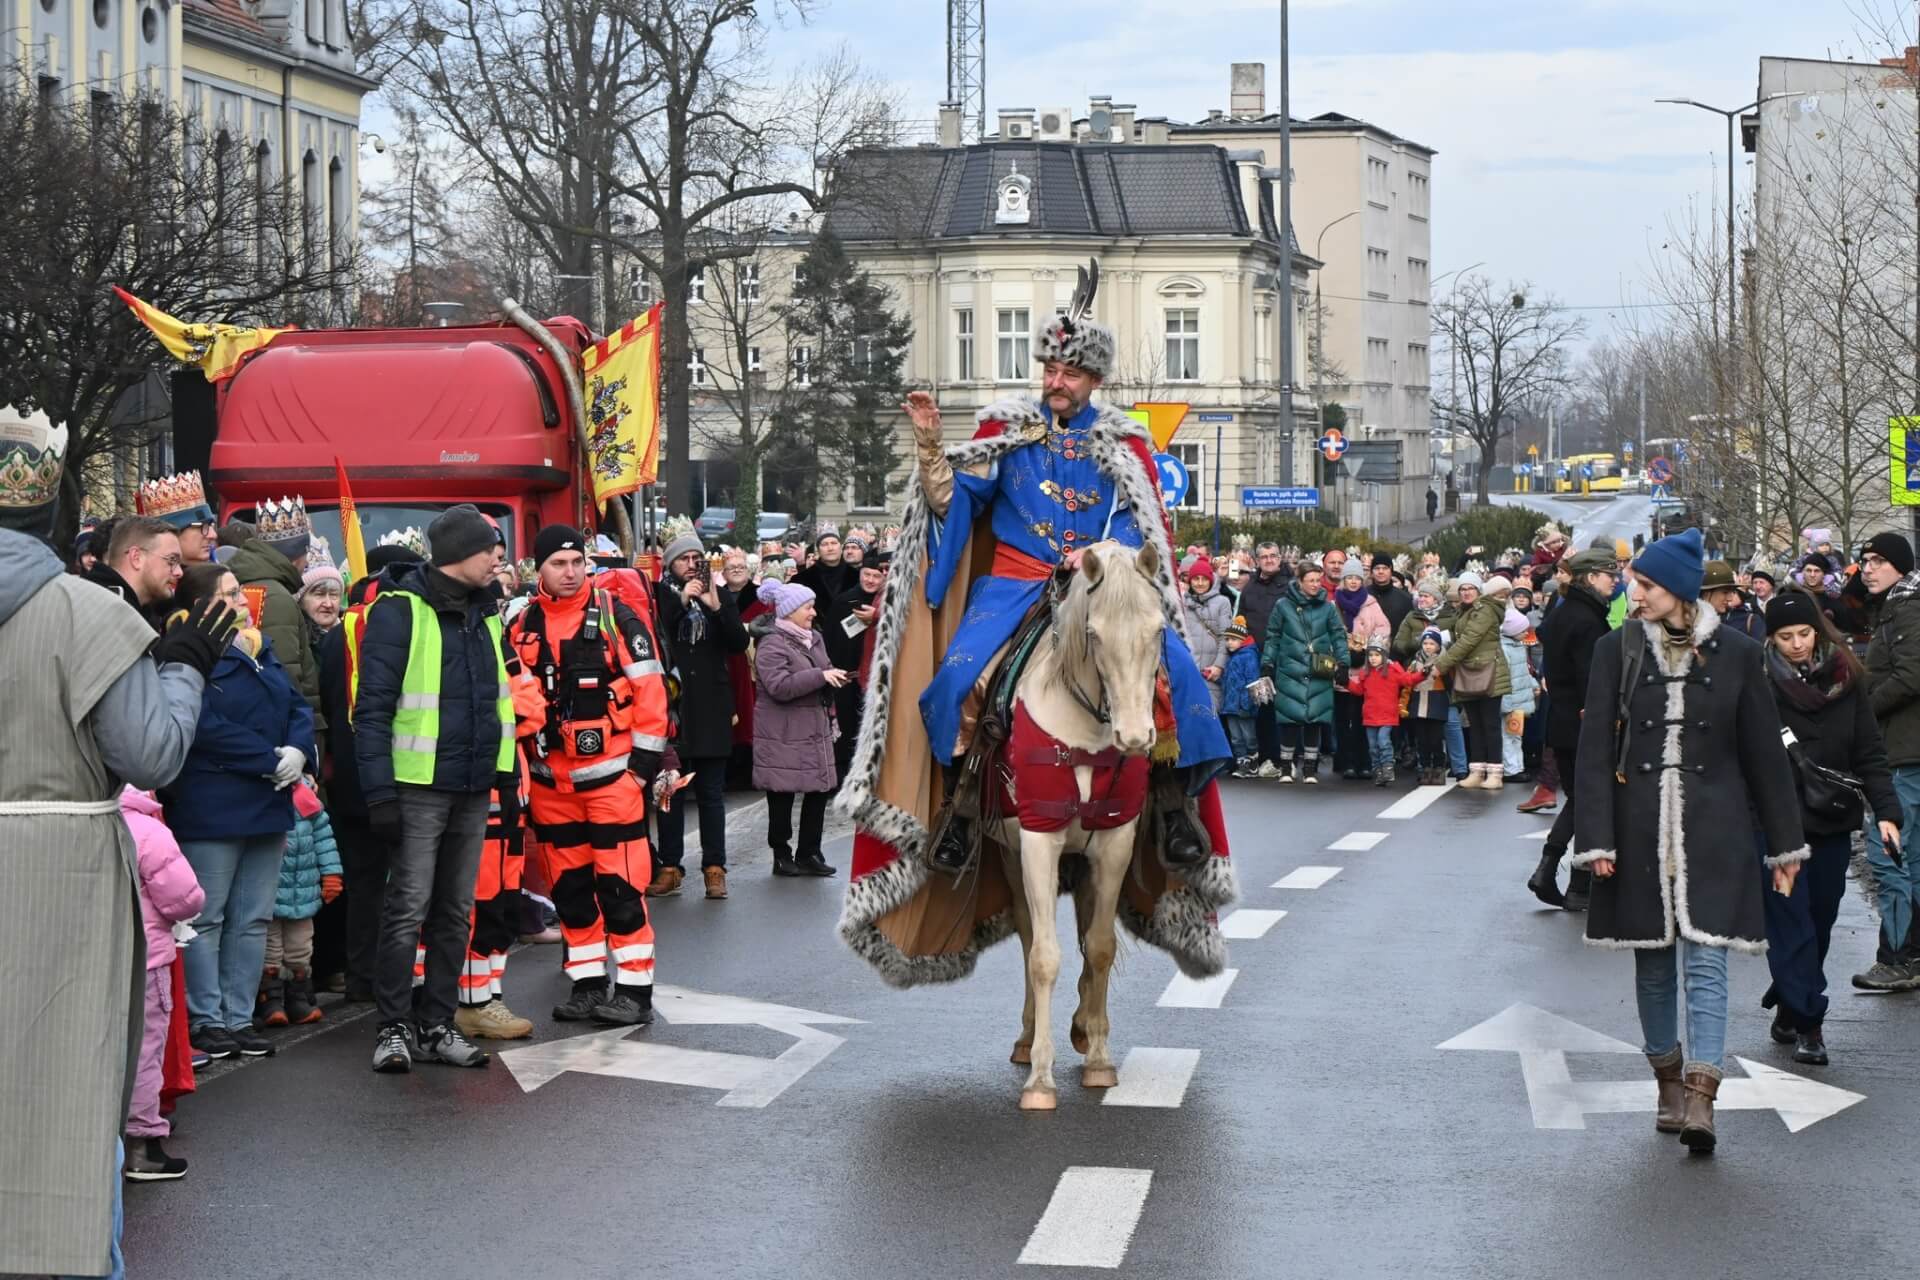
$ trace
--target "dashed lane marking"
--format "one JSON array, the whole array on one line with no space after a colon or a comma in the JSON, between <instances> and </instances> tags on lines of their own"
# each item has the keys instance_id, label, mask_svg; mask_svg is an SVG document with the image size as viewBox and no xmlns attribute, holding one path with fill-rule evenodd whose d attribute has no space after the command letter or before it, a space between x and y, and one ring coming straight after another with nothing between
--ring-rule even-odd
<instances>
[{"instance_id":1,"label":"dashed lane marking","mask_svg":"<svg viewBox=\"0 0 1920 1280\"><path fill-rule=\"evenodd\" d=\"M1405 820L1418 817L1436 800L1458 784L1450 778L1443 786L1420 786L1406 794L1388 808L1377 815L1380 819L1393 820Z\"/></svg>"},{"instance_id":2,"label":"dashed lane marking","mask_svg":"<svg viewBox=\"0 0 1920 1280\"><path fill-rule=\"evenodd\" d=\"M1359 831L1347 834L1327 847L1328 851L1349 852L1360 852L1369 851L1387 838L1388 833Z\"/></svg>"},{"instance_id":3,"label":"dashed lane marking","mask_svg":"<svg viewBox=\"0 0 1920 1280\"><path fill-rule=\"evenodd\" d=\"M1550 836L1552 832L1552 827L1535 832L1522 833L1517 838L1530 841L1535 840L1541 840Z\"/></svg>"},{"instance_id":4,"label":"dashed lane marking","mask_svg":"<svg viewBox=\"0 0 1920 1280\"><path fill-rule=\"evenodd\" d=\"M1328 866L1301 866L1270 886L1275 889L1288 889L1313 890L1323 886L1340 873L1343 868Z\"/></svg>"},{"instance_id":5,"label":"dashed lane marking","mask_svg":"<svg viewBox=\"0 0 1920 1280\"><path fill-rule=\"evenodd\" d=\"M1150 1169L1074 1166L1063 1171L1048 1204L1018 1259L1020 1264L1033 1265L1120 1268L1144 1208L1154 1172Z\"/></svg>"},{"instance_id":6,"label":"dashed lane marking","mask_svg":"<svg viewBox=\"0 0 1920 1280\"><path fill-rule=\"evenodd\" d=\"M1186 1090L1199 1063L1200 1050L1138 1046L1128 1051L1119 1069L1119 1084L1103 1092L1102 1105L1173 1109L1182 1104Z\"/></svg>"},{"instance_id":7,"label":"dashed lane marking","mask_svg":"<svg viewBox=\"0 0 1920 1280\"><path fill-rule=\"evenodd\" d=\"M1219 928L1223 938L1244 940L1261 938L1288 913L1283 910L1238 909L1232 912L1220 921Z\"/></svg>"},{"instance_id":8,"label":"dashed lane marking","mask_svg":"<svg viewBox=\"0 0 1920 1280\"><path fill-rule=\"evenodd\" d=\"M1160 1008L1219 1008L1238 974L1238 969L1227 969L1210 978L1194 979L1177 972L1155 1004Z\"/></svg>"}]
</instances>

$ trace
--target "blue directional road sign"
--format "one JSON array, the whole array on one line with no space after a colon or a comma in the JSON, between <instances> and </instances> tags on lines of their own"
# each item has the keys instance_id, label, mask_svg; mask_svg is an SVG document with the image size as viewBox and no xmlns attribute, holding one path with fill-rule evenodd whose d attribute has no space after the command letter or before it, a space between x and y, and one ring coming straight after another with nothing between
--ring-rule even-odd
<instances>
[{"instance_id":1,"label":"blue directional road sign","mask_svg":"<svg viewBox=\"0 0 1920 1280\"><path fill-rule=\"evenodd\" d=\"M1159 472L1163 501L1169 507L1177 507L1187 493L1190 483L1190 476L1186 465L1178 458L1170 454L1161 453L1153 455Z\"/></svg>"},{"instance_id":2,"label":"blue directional road sign","mask_svg":"<svg viewBox=\"0 0 1920 1280\"><path fill-rule=\"evenodd\" d=\"M1245 486L1241 491L1241 507L1247 510L1276 509L1316 509L1319 505L1319 489L1314 487Z\"/></svg>"},{"instance_id":3,"label":"blue directional road sign","mask_svg":"<svg viewBox=\"0 0 1920 1280\"><path fill-rule=\"evenodd\" d=\"M1591 480L1594 474L1592 464L1588 463L1581 464L1580 472L1581 476L1584 480Z\"/></svg>"},{"instance_id":4,"label":"blue directional road sign","mask_svg":"<svg viewBox=\"0 0 1920 1280\"><path fill-rule=\"evenodd\" d=\"M1569 469L1567 465L1563 463L1558 466L1558 478L1566 480L1569 476Z\"/></svg>"}]
</instances>

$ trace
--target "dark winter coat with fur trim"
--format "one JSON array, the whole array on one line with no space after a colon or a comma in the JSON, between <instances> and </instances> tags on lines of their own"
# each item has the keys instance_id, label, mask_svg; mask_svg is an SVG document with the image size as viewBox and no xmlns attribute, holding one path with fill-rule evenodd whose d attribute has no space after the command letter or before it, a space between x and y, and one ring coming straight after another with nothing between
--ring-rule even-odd
<instances>
[{"instance_id":1,"label":"dark winter coat with fur trim","mask_svg":"<svg viewBox=\"0 0 1920 1280\"><path fill-rule=\"evenodd\" d=\"M1764 835L1770 867L1807 859L1799 799L1760 645L1723 627L1713 608L1699 605L1690 647L1674 651L1661 640L1658 626L1629 625L1602 638L1596 646L1578 749L1575 867L1603 858L1615 861L1615 874L1594 881L1585 939L1594 946L1660 949L1682 936L1693 942L1758 953L1767 947L1762 893L1772 889L1755 863L1751 831ZM1645 646L1640 677L1629 696L1623 732L1627 745L1624 783L1617 782L1615 729L1626 644Z\"/></svg>"}]
</instances>

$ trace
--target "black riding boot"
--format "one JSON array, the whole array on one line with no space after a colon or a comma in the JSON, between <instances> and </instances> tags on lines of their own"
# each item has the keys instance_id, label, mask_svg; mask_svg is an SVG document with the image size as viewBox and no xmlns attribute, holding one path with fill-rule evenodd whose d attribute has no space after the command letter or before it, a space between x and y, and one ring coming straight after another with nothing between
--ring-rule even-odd
<instances>
[{"instance_id":1,"label":"black riding boot","mask_svg":"<svg viewBox=\"0 0 1920 1280\"><path fill-rule=\"evenodd\" d=\"M1150 784L1160 826L1160 847L1163 860L1169 867L1188 868L1202 865L1211 853L1210 841L1200 823L1188 786L1191 769L1157 768L1152 771Z\"/></svg>"},{"instance_id":2,"label":"black riding boot","mask_svg":"<svg viewBox=\"0 0 1920 1280\"><path fill-rule=\"evenodd\" d=\"M955 876L964 873L971 864L975 845L972 819L956 813L942 826L936 830L929 858L934 869ZM951 800L960 776L960 767L950 766L945 769L944 781L947 797Z\"/></svg>"}]
</instances>

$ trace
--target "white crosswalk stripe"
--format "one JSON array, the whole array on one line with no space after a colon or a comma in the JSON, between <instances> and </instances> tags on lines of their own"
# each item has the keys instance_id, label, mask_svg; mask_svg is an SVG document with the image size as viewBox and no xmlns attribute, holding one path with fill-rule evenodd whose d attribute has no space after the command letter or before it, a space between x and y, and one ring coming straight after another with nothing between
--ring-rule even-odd
<instances>
[{"instance_id":1,"label":"white crosswalk stripe","mask_svg":"<svg viewBox=\"0 0 1920 1280\"><path fill-rule=\"evenodd\" d=\"M1347 834L1328 846L1328 851L1351 852L1362 852L1370 850L1387 838L1388 833L1360 831Z\"/></svg>"},{"instance_id":2,"label":"white crosswalk stripe","mask_svg":"<svg viewBox=\"0 0 1920 1280\"><path fill-rule=\"evenodd\" d=\"M1119 1085L1104 1092L1102 1105L1172 1109L1179 1107L1200 1059L1200 1050L1138 1046L1128 1051L1119 1069Z\"/></svg>"},{"instance_id":3,"label":"white crosswalk stripe","mask_svg":"<svg viewBox=\"0 0 1920 1280\"><path fill-rule=\"evenodd\" d=\"M1219 1008L1238 974L1238 969L1227 969L1210 978L1194 979L1180 973L1176 973L1156 1003L1159 1008Z\"/></svg>"},{"instance_id":4,"label":"white crosswalk stripe","mask_svg":"<svg viewBox=\"0 0 1920 1280\"><path fill-rule=\"evenodd\" d=\"M1282 910L1243 909L1232 912L1219 922L1220 933L1224 938L1244 940L1261 938L1288 913Z\"/></svg>"},{"instance_id":5,"label":"white crosswalk stripe","mask_svg":"<svg viewBox=\"0 0 1920 1280\"><path fill-rule=\"evenodd\" d=\"M1301 866L1270 886L1275 889L1288 889L1311 890L1320 888L1340 873L1343 868L1330 866Z\"/></svg>"},{"instance_id":6,"label":"white crosswalk stripe","mask_svg":"<svg viewBox=\"0 0 1920 1280\"><path fill-rule=\"evenodd\" d=\"M1019 1263L1029 1265L1093 1267L1113 1269L1122 1265L1151 1187L1153 1170L1109 1167L1073 1166L1062 1173L1046 1208L1019 1257Z\"/></svg>"}]
</instances>

